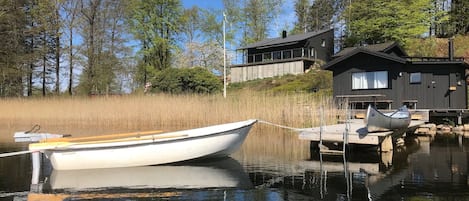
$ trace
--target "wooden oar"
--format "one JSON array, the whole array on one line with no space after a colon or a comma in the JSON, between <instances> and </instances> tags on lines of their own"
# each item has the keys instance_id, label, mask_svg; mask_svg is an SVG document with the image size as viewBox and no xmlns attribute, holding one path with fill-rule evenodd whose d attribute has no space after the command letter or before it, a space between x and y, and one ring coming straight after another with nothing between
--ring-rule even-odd
<instances>
[{"instance_id":1,"label":"wooden oar","mask_svg":"<svg viewBox=\"0 0 469 201\"><path fill-rule=\"evenodd\" d=\"M52 142L47 142L33 143L29 145L29 149L32 150L43 150L60 148L64 148L75 145L101 144L103 143L124 142L136 141L147 140L157 140L171 138L175 138L189 136L186 134L174 134L170 135L148 135L139 137L121 138L117 139L101 140L90 141L76 142L68 142L64 141Z\"/></svg>"},{"instance_id":2,"label":"wooden oar","mask_svg":"<svg viewBox=\"0 0 469 201\"><path fill-rule=\"evenodd\" d=\"M78 137L58 138L57 138L44 139L39 142L80 142L98 140L114 139L118 138L131 137L137 137L141 136L158 134L164 132L161 130L156 130L152 131L137 132L123 133L116 134L100 135L96 136Z\"/></svg>"}]
</instances>

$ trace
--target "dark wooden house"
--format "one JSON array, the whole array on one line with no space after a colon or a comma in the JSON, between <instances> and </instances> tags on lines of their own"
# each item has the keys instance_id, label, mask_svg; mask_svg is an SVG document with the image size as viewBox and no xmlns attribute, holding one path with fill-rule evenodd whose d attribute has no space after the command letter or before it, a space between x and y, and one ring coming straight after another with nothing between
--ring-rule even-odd
<instances>
[{"instance_id":1,"label":"dark wooden house","mask_svg":"<svg viewBox=\"0 0 469 201\"><path fill-rule=\"evenodd\" d=\"M282 37L269 39L254 43L238 49L243 52L243 60L242 64L230 66L231 70L231 82L241 82L249 80L260 79L270 77L279 76L287 74L299 74L303 73L314 65L324 64L330 60L333 54L334 42L333 44L334 36L333 29L329 29L320 31L288 36L286 32L283 32Z\"/></svg>"},{"instance_id":2,"label":"dark wooden house","mask_svg":"<svg viewBox=\"0 0 469 201\"><path fill-rule=\"evenodd\" d=\"M396 109L404 104L411 108L426 109L468 109L466 75L466 70L469 66L462 58L454 58L451 47L449 53L449 57L444 58L432 57L409 57L406 53L396 42L387 43L357 47L347 48L337 53L332 61L323 66L323 69L329 70L333 72L333 94L336 99L348 100L355 108L364 108L371 103L376 104L382 108Z\"/></svg>"}]
</instances>

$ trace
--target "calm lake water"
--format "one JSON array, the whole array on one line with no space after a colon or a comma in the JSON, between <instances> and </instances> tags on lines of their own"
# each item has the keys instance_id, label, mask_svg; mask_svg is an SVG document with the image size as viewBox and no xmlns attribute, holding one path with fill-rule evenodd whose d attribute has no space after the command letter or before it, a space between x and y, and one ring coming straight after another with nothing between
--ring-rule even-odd
<instances>
[{"instance_id":1,"label":"calm lake water","mask_svg":"<svg viewBox=\"0 0 469 201\"><path fill-rule=\"evenodd\" d=\"M239 151L228 158L160 166L72 171L56 171L52 169L45 158L40 179L41 185L31 185L31 159L29 155L0 158L0 201L43 200L250 200L407 200L469 200L469 139L455 135L437 136L432 139L428 137L421 137L408 140L405 146L396 149L391 153L379 154L372 150L353 149L348 157L338 156L321 156L316 152L311 150L308 142L298 140L295 133L282 130L272 130L257 124ZM0 143L0 153L26 150L28 145L24 143ZM1 135L11 135L14 133L1 133Z\"/></svg>"}]
</instances>

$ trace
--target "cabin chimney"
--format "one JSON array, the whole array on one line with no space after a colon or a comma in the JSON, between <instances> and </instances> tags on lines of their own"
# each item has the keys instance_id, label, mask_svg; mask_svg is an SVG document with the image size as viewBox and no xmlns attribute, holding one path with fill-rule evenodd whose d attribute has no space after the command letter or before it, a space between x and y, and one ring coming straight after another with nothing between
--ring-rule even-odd
<instances>
[{"instance_id":1,"label":"cabin chimney","mask_svg":"<svg viewBox=\"0 0 469 201\"><path fill-rule=\"evenodd\" d=\"M282 38L286 38L287 36L287 32L288 31L284 30L282 32Z\"/></svg>"},{"instance_id":2,"label":"cabin chimney","mask_svg":"<svg viewBox=\"0 0 469 201\"><path fill-rule=\"evenodd\" d=\"M454 44L453 39L452 37L448 39L448 56L450 61L453 61L454 59Z\"/></svg>"}]
</instances>

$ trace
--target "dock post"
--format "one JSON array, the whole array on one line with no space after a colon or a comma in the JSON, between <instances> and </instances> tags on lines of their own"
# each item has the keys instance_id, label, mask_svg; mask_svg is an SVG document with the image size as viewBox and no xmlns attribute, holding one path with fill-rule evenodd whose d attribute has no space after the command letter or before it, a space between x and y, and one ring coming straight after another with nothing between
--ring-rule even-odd
<instances>
[{"instance_id":1,"label":"dock post","mask_svg":"<svg viewBox=\"0 0 469 201\"><path fill-rule=\"evenodd\" d=\"M322 140L323 129L324 121L324 109L322 105L320 107L320 137L319 135L320 141L319 143L320 149L322 145L323 147Z\"/></svg>"},{"instance_id":2,"label":"dock post","mask_svg":"<svg viewBox=\"0 0 469 201\"><path fill-rule=\"evenodd\" d=\"M39 152L33 152L31 153L32 165L32 172L31 185L30 187L32 192L40 192L41 190L42 185L38 183L40 182L39 181L41 166L41 152L37 151Z\"/></svg>"}]
</instances>

